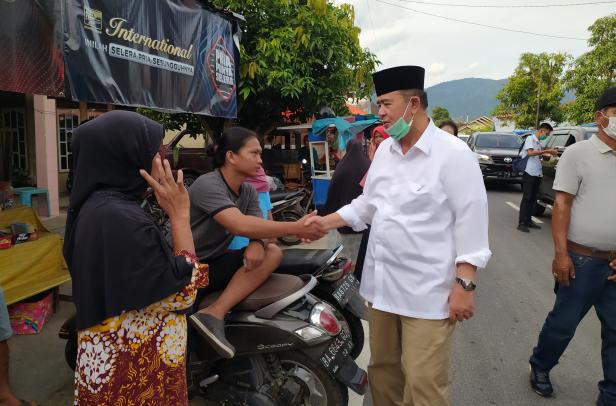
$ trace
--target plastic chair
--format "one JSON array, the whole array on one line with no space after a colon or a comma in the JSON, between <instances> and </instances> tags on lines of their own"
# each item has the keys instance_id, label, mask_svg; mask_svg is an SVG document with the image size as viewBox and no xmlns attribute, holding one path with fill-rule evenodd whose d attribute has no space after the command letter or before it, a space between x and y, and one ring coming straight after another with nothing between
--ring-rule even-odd
<instances>
[{"instance_id":1,"label":"plastic chair","mask_svg":"<svg viewBox=\"0 0 616 406\"><path fill-rule=\"evenodd\" d=\"M51 209L49 193L47 188L29 187L23 187L19 188L14 188L13 190L15 195L19 196L21 204L24 206L32 207L32 195L45 194L47 199L47 215L50 215Z\"/></svg>"}]
</instances>

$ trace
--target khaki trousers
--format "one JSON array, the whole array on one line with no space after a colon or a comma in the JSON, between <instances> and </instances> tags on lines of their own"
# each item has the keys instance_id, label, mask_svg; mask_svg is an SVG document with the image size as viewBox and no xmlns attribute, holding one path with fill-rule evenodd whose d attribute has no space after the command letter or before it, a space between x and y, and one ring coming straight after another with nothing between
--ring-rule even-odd
<instances>
[{"instance_id":1,"label":"khaki trousers","mask_svg":"<svg viewBox=\"0 0 616 406\"><path fill-rule=\"evenodd\" d=\"M371 358L368 370L373 406L448 406L448 376L450 339L455 326L447 320L429 320L406 317L369 308L369 333Z\"/></svg>"}]
</instances>

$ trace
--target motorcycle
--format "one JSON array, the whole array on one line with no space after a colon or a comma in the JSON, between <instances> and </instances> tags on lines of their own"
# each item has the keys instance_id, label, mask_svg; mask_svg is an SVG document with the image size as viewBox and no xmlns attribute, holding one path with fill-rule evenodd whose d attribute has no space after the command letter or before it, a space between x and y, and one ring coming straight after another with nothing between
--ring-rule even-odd
<instances>
[{"instance_id":1,"label":"motorcycle","mask_svg":"<svg viewBox=\"0 0 616 406\"><path fill-rule=\"evenodd\" d=\"M316 278L310 275L298 276L279 274L273 274L261 287L239 304L227 316L226 336L236 349L236 356L231 359L222 359L202 337L191 329L189 335L187 366L187 379L190 397L198 395L208 400L228 405L271 406L281 405L298 406L343 406L348 404L348 388L363 396L367 389L367 375L349 355L353 347L348 323L336 308L319 299L310 293L317 283ZM67 363L74 369L77 355L77 336L74 316L64 323L60 331L60 337L67 340L65 354ZM214 292L205 296L199 304L199 308L204 308L215 300L221 292Z\"/></svg>"},{"instance_id":2,"label":"motorcycle","mask_svg":"<svg viewBox=\"0 0 616 406\"><path fill-rule=\"evenodd\" d=\"M351 261L338 257L344 247L341 245L334 250L322 249L288 249L283 251L283 259L276 273L286 274L298 276L305 275L312 275L317 279L318 283L313 292L315 296L332 304L341 312L349 324L352 340L354 345L350 355L355 360L362 352L365 340L364 330L361 320L367 320L367 306L359 294L359 282L351 271L352 265ZM166 232L170 231L166 215L156 201L152 193L143 202L142 207L154 218L156 223ZM293 200L306 192L299 190Z\"/></svg>"},{"instance_id":3,"label":"motorcycle","mask_svg":"<svg viewBox=\"0 0 616 406\"><path fill-rule=\"evenodd\" d=\"M283 259L275 273L286 274L299 276L304 275L311 275L317 279L318 283L311 293L318 298L334 305L337 309L343 315L349 326L352 340L354 345L350 355L354 360L360 355L363 349L365 338L362 320L367 320L368 308L359 293L359 287L360 283L351 271L352 263L349 259L338 257L343 249L343 244L333 250L323 249L288 249L283 251Z\"/></svg>"},{"instance_id":4,"label":"motorcycle","mask_svg":"<svg viewBox=\"0 0 616 406\"><path fill-rule=\"evenodd\" d=\"M271 211L273 220L287 222L293 222L299 220L307 214L312 198L311 191L302 187L301 189L288 189L270 192L270 197L272 205ZM283 244L289 246L300 244L301 240L295 236L287 236L277 239Z\"/></svg>"}]
</instances>

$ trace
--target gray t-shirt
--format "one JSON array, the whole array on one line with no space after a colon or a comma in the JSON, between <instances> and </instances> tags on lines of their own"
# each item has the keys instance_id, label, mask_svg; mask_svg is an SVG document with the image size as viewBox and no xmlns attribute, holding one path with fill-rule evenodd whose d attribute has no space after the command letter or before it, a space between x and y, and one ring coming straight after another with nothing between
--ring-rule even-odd
<instances>
[{"instance_id":1,"label":"gray t-shirt","mask_svg":"<svg viewBox=\"0 0 616 406\"><path fill-rule=\"evenodd\" d=\"M258 195L254 187L247 183L242 183L239 196L229 187L219 170L215 170L201 176L189 187L190 206L190 222L195 244L196 253L200 260L206 260L215 258L225 253L234 236L215 220L213 216L226 209L236 207L242 214L262 217L262 212L259 206Z\"/></svg>"},{"instance_id":2,"label":"gray t-shirt","mask_svg":"<svg viewBox=\"0 0 616 406\"><path fill-rule=\"evenodd\" d=\"M553 189L574 195L568 239L579 244L601 250L616 250L616 152L603 142L595 135L590 140L578 142L567 148L558 163Z\"/></svg>"}]
</instances>

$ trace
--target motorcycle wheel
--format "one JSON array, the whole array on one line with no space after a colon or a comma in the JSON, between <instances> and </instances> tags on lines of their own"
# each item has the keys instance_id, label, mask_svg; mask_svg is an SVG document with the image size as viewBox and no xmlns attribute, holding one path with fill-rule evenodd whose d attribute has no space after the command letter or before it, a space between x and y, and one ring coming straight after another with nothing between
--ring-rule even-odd
<instances>
[{"instance_id":1,"label":"motorcycle wheel","mask_svg":"<svg viewBox=\"0 0 616 406\"><path fill-rule=\"evenodd\" d=\"M298 384L300 389L291 403L284 403L290 406L347 406L349 400L348 389L342 385L326 371L322 365L300 352L283 352L278 355L280 363L288 378L293 380Z\"/></svg>"},{"instance_id":2,"label":"motorcycle wheel","mask_svg":"<svg viewBox=\"0 0 616 406\"><path fill-rule=\"evenodd\" d=\"M299 220L303 217L302 214L292 210L290 211L285 211L280 214L280 220L277 219L277 221L290 222L294 222ZM295 236L285 236L278 239L280 243L286 246L292 246L297 245L301 243L301 239Z\"/></svg>"},{"instance_id":3,"label":"motorcycle wheel","mask_svg":"<svg viewBox=\"0 0 616 406\"><path fill-rule=\"evenodd\" d=\"M352 341L354 345L352 350L349 355L354 361L360 355L363 349L365 341L365 334L363 325L361 320L347 310L343 309L339 309L342 313L348 324L351 334Z\"/></svg>"},{"instance_id":4,"label":"motorcycle wheel","mask_svg":"<svg viewBox=\"0 0 616 406\"><path fill-rule=\"evenodd\" d=\"M183 182L186 189L189 189L190 187L195 181L198 177L197 175L190 173L186 174L184 174L184 177Z\"/></svg>"},{"instance_id":5,"label":"motorcycle wheel","mask_svg":"<svg viewBox=\"0 0 616 406\"><path fill-rule=\"evenodd\" d=\"M76 334L70 336L67 340L65 346L65 360L68 365L74 372L76 368L77 354L78 350Z\"/></svg>"}]
</instances>

